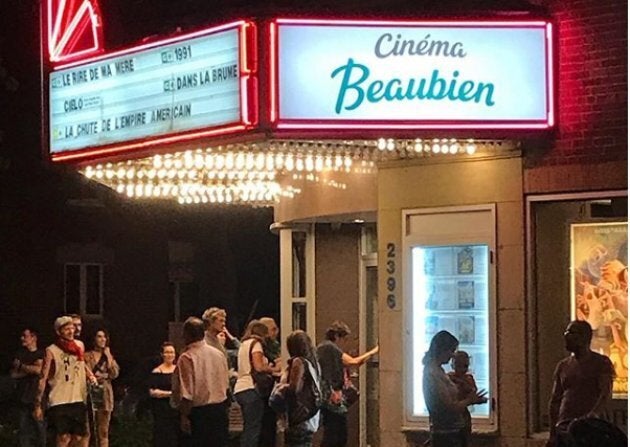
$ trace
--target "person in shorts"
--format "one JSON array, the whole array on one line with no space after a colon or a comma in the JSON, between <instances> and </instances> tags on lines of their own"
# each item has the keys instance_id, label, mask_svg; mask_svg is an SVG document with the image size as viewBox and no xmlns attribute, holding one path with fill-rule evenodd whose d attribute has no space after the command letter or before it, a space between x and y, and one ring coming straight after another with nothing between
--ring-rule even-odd
<instances>
[{"instance_id":1,"label":"person in shorts","mask_svg":"<svg viewBox=\"0 0 630 447\"><path fill-rule=\"evenodd\" d=\"M63 316L55 320L54 327L57 337L56 341L46 348L44 362L34 402L33 418L38 421L43 420L42 400L47 384L49 388L47 417L49 425L53 428L56 434L56 447L68 447L71 442L80 444L87 435L87 410L86 405L88 380L93 384L97 383L96 378L87 367L84 360L84 346L74 341L75 326L71 317Z\"/></svg>"}]
</instances>

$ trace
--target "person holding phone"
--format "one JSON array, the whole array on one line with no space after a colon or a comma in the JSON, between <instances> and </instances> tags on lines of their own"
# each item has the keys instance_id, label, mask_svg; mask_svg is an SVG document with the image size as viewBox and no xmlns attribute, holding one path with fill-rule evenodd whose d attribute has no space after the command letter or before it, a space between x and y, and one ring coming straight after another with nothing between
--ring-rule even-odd
<instances>
[{"instance_id":1,"label":"person holding phone","mask_svg":"<svg viewBox=\"0 0 630 447\"><path fill-rule=\"evenodd\" d=\"M451 380L441 366L451 360L459 344L457 338L447 331L439 331L431 340L429 349L423 359L424 368L423 375L423 392L430 419L430 438L432 447L468 447L468 439L466 425L466 414L468 406L487 402L486 392L474 390L464 397L460 399L458 387Z\"/></svg>"}]
</instances>

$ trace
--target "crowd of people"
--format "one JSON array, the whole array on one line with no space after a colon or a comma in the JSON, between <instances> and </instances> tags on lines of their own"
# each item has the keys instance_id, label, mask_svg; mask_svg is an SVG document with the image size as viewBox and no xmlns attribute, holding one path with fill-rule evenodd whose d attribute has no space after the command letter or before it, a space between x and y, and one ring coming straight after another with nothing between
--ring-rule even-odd
<instances>
[{"instance_id":1,"label":"crowd of people","mask_svg":"<svg viewBox=\"0 0 630 447\"><path fill-rule=\"evenodd\" d=\"M147 384L154 424L153 446L226 447L229 441L229 407L236 401L242 412L243 428L240 438L241 447L274 447L278 431L284 434L284 444L290 447L311 447L315 431L323 427L322 447L344 447L347 443L347 410L359 397L351 381L348 368L361 365L378 352L378 346L356 358L347 353L350 330L347 324L337 320L326 330L325 340L316 347L305 332L296 330L285 339L289 359L283 363L276 322L271 318L250 321L240 341L226 329L227 313L214 306L203 313L202 318L190 317L183 324L184 349L179 356L172 341L161 345L161 363L152 371ZM56 446L88 447L92 436L97 447L107 447L114 399L111 381L118 377L120 369L109 347L109 334L103 327L95 331L89 352L80 339L82 323L79 315L57 317L54 323L56 340L44 350L38 347L36 330L25 328L20 337L22 347L15 357L10 375L16 380L19 399L19 437L21 446L45 446L47 427L54 431ZM598 446L604 439L607 446L625 445L628 439L601 421L612 395L613 368L610 359L591 350L592 329L587 321L572 321L564 331L565 347L571 354L557 364L549 406L550 432L548 447ZM486 391L478 389L469 368L470 358L466 352L457 350L460 341L447 331L440 331L432 339L423 360L423 392L430 419L430 446L435 447L468 447L472 431L472 420L468 407L487 402ZM451 361L452 371L447 374L442 367ZM594 440L591 444L582 442L587 436Z\"/></svg>"},{"instance_id":2,"label":"crowd of people","mask_svg":"<svg viewBox=\"0 0 630 447\"><path fill-rule=\"evenodd\" d=\"M606 408L612 398L612 386L614 371L611 361L606 357L591 350L592 328L588 322L575 320L569 324L564 333L565 347L570 354L558 363L555 370L549 410L550 435L546 447L619 447L627 445L627 437L618 429L605 421ZM448 331L440 331L433 336L423 360L423 390L425 401L430 417L430 439L427 445L434 447L468 447L472 429L469 406L487 403L486 391L478 389L472 374L468 373L469 357L466 352L458 351L459 341ZM447 374L443 366L452 361L452 371Z\"/></svg>"},{"instance_id":3,"label":"crowd of people","mask_svg":"<svg viewBox=\"0 0 630 447\"><path fill-rule=\"evenodd\" d=\"M152 370L147 382L153 420L153 445L159 447L227 446L229 441L229 408L236 401L242 413L243 429L239 439L241 447L274 447L278 432L284 435L284 446L309 447L316 431L323 426L323 447L344 447L347 442L347 410L358 399L358 392L351 382L348 368L361 365L378 352L378 346L356 358L347 353L350 330L346 323L334 321L326 332L326 338L317 348L305 332L296 330L285 339L289 360L282 361L278 326L270 317L250 321L241 339L232 336L226 327L227 313L214 306L203 313L202 318L190 317L184 322L182 335L185 346L179 356L174 343L167 341L161 345L161 363ZM109 347L109 334L105 328L98 328L90 342L89 352L81 340L82 322L79 315L60 316L54 321L55 341L43 350L38 347L36 330L27 327L21 334L21 348L15 356L11 373L17 384L20 406L19 438L21 446L46 446L47 429L54 432L56 447L86 447L91 444L100 447L109 446L109 427L114 404L112 381L118 377L120 368Z\"/></svg>"}]
</instances>

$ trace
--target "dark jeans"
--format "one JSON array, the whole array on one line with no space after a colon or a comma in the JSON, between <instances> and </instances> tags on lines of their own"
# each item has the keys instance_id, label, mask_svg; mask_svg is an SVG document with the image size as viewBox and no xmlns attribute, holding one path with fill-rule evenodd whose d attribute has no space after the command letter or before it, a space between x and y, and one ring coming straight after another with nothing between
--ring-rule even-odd
<instances>
[{"instance_id":1,"label":"dark jeans","mask_svg":"<svg viewBox=\"0 0 630 447\"><path fill-rule=\"evenodd\" d=\"M253 389L244 391L235 394L235 397L242 411L243 419L243 431L241 435L240 442L240 447L258 447L259 440L262 427L262 422L265 409L265 403L257 392Z\"/></svg>"},{"instance_id":2,"label":"dark jeans","mask_svg":"<svg viewBox=\"0 0 630 447\"><path fill-rule=\"evenodd\" d=\"M468 446L466 429L461 431L450 433L431 433L431 447L466 447Z\"/></svg>"},{"instance_id":3,"label":"dark jeans","mask_svg":"<svg viewBox=\"0 0 630 447\"><path fill-rule=\"evenodd\" d=\"M277 417L275 411L270 408L268 404L265 403L264 412L262 420L262 424L258 446L261 447L272 447L276 445L276 435Z\"/></svg>"},{"instance_id":4,"label":"dark jeans","mask_svg":"<svg viewBox=\"0 0 630 447\"><path fill-rule=\"evenodd\" d=\"M19 443L20 447L46 447L46 425L45 421L37 422L32 416L33 409L31 405L21 404L19 408Z\"/></svg>"},{"instance_id":5,"label":"dark jeans","mask_svg":"<svg viewBox=\"0 0 630 447\"><path fill-rule=\"evenodd\" d=\"M227 402L217 404L213 404L192 408L190 415L192 438L192 447L227 447L229 441L228 416L228 407Z\"/></svg>"},{"instance_id":6,"label":"dark jeans","mask_svg":"<svg viewBox=\"0 0 630 447\"><path fill-rule=\"evenodd\" d=\"M323 424L324 428L323 438L321 446L324 447L345 447L347 443L347 434L348 430L347 425L347 413L343 413L341 414L330 411L326 409L322 409Z\"/></svg>"}]
</instances>

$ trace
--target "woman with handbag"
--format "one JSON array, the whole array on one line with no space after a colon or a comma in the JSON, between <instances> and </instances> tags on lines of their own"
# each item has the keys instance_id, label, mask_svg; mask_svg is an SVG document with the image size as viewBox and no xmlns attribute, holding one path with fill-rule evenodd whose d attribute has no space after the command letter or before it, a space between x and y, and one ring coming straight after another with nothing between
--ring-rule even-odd
<instances>
[{"instance_id":1,"label":"woman with handbag","mask_svg":"<svg viewBox=\"0 0 630 447\"><path fill-rule=\"evenodd\" d=\"M317 356L321 369L323 400L322 412L324 431L321 447L345 447L347 443L347 412L350 405L358 400L358 392L351 382L346 368L360 366L378 352L378 346L361 355L354 357L344 352L348 346L350 330L347 324L341 321L334 321L326 332L326 340L317 347Z\"/></svg>"},{"instance_id":2,"label":"woman with handbag","mask_svg":"<svg viewBox=\"0 0 630 447\"><path fill-rule=\"evenodd\" d=\"M85 353L85 362L95 376L98 382L98 386L102 388L102 402L95 402L95 394L91 395L93 400L92 405L96 408L94 421L96 438L98 447L109 447L109 428L111 416L114 405L114 396L111 381L118 377L120 369L109 348L109 335L106 330L101 329L96 331L93 341L93 349Z\"/></svg>"},{"instance_id":3,"label":"woman with handbag","mask_svg":"<svg viewBox=\"0 0 630 447\"><path fill-rule=\"evenodd\" d=\"M311 447L313 436L319 427L321 399L320 376L320 368L316 359L314 347L310 338L304 331L298 330L291 333L287 338L287 349L290 357L286 373L286 381L288 385L285 390L288 428L285 434L285 442L288 447Z\"/></svg>"},{"instance_id":4,"label":"woman with handbag","mask_svg":"<svg viewBox=\"0 0 630 447\"><path fill-rule=\"evenodd\" d=\"M264 355L264 343L268 335L268 329L266 325L257 320L253 320L248 325L242 340L238 353L238 377L234 388L235 398L241 408L243 417L243 429L240 440L240 447L258 447L259 439L262 427L262 421L267 401L274 383L273 375L278 369L270 366Z\"/></svg>"}]
</instances>

